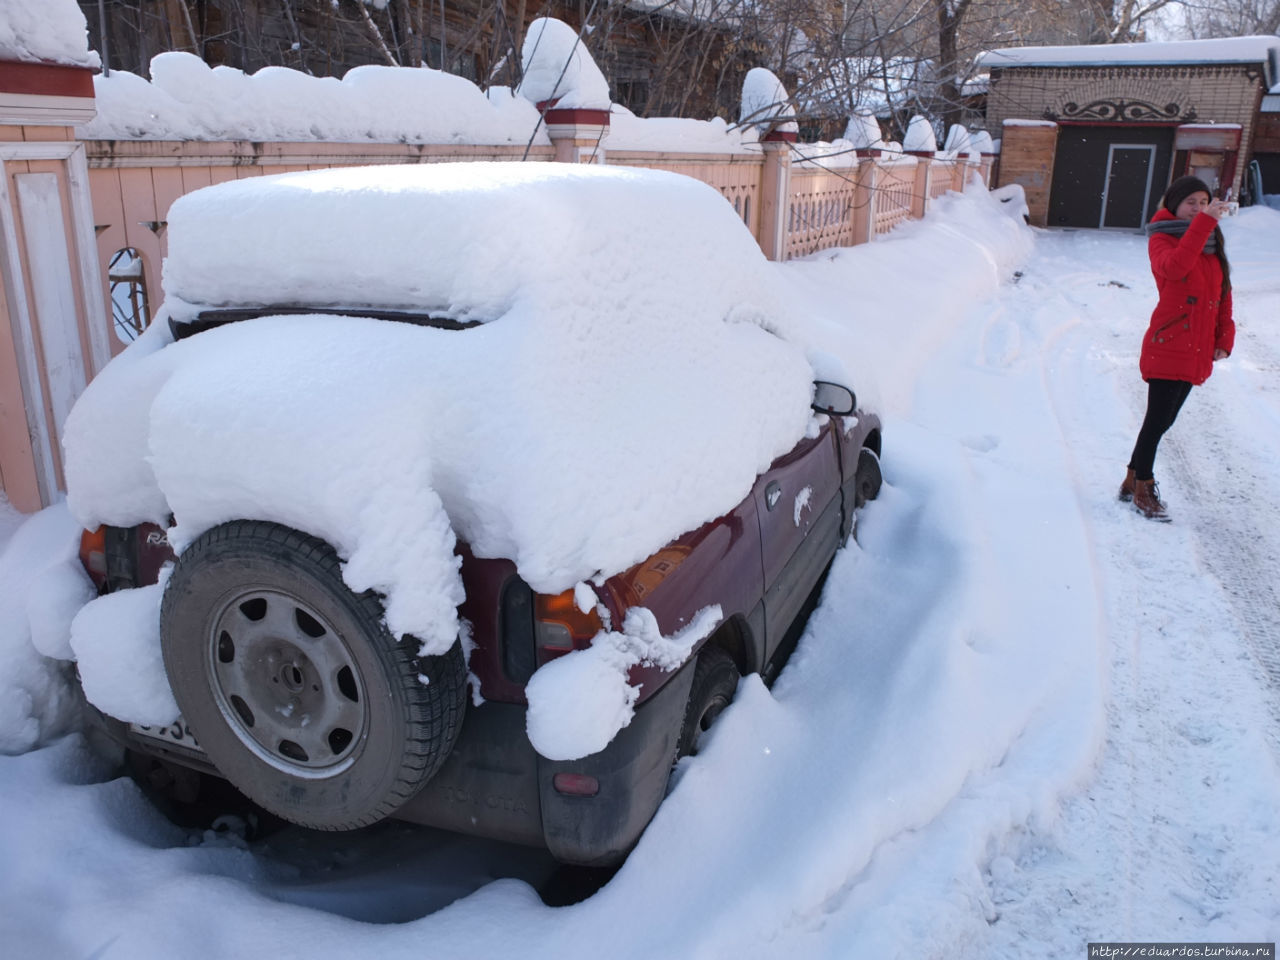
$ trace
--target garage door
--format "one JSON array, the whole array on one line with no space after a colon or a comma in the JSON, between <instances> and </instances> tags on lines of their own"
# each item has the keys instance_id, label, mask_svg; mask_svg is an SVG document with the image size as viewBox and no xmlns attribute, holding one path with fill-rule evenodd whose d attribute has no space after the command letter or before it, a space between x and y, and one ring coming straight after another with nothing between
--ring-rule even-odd
<instances>
[{"instance_id":1,"label":"garage door","mask_svg":"<svg viewBox=\"0 0 1280 960\"><path fill-rule=\"evenodd\" d=\"M1051 189L1048 222L1049 226L1126 228L1138 229L1153 213L1168 182L1173 147L1174 127L1147 127L1063 126L1060 130Z\"/></svg>"}]
</instances>

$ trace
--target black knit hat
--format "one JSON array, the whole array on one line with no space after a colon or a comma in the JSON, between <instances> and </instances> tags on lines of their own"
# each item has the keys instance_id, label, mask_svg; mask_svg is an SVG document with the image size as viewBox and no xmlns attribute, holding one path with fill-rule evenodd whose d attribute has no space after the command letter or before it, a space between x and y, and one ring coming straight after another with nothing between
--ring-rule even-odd
<instances>
[{"instance_id":1,"label":"black knit hat","mask_svg":"<svg viewBox=\"0 0 1280 960\"><path fill-rule=\"evenodd\" d=\"M1211 200L1213 196L1212 190L1206 183L1198 177L1189 175L1180 177L1172 182L1166 192L1163 199L1163 206L1167 211L1176 215L1177 208L1187 197L1196 192L1204 192Z\"/></svg>"}]
</instances>

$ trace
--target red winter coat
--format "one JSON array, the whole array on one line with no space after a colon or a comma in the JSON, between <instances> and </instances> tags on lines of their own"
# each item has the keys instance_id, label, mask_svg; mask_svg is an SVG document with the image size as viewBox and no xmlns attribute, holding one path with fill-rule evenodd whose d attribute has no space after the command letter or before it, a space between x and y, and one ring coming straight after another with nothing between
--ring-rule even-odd
<instances>
[{"instance_id":1,"label":"red winter coat","mask_svg":"<svg viewBox=\"0 0 1280 960\"><path fill-rule=\"evenodd\" d=\"M1158 232L1149 237L1149 256L1160 297L1143 340L1139 369L1144 380L1159 379L1186 381L1196 385L1202 384L1212 373L1214 349L1232 350L1235 331L1230 290L1222 296L1222 270L1217 256L1203 252L1203 247L1219 221L1206 213L1198 213L1181 237ZM1162 208L1152 217L1152 222L1176 220L1174 215Z\"/></svg>"}]
</instances>

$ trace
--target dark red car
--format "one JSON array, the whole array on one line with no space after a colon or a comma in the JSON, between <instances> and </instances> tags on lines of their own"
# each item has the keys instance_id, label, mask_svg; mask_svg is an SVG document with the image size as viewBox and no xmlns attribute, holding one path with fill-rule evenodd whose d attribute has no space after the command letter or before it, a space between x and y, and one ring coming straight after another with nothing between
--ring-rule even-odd
<instances>
[{"instance_id":1,"label":"dark red car","mask_svg":"<svg viewBox=\"0 0 1280 960\"><path fill-rule=\"evenodd\" d=\"M469 704L460 648L425 663L387 633L376 593L353 594L342 581L337 555L329 545L303 532L263 521L236 521L213 528L184 551L166 588L161 621L166 670L185 720L161 729L125 724L92 710L99 725L128 748L150 777L181 788L193 771L224 777L261 806L286 820L321 829L354 829L387 816L505 841L544 846L563 863L603 865L620 860L639 837L663 798L674 760L697 752L698 739L732 698L740 675L755 671L771 682L793 646L835 552L853 532L856 510L880 490L880 423L841 385L818 383L814 408L831 414L818 432L775 461L740 504L594 589L615 624L637 605L651 610L664 634L687 622L696 611L719 604L724 620L674 673L637 665L629 679L640 691L633 720L601 752L573 761L551 761L536 753L526 733L525 684L541 664L589 645L603 625L597 612L583 613L572 591L554 597L533 593L509 561L477 558L462 545L463 615L472 626L470 668L484 702ZM101 593L155 582L162 565L175 559L160 527L145 525L126 529L105 527L84 534L80 557Z\"/></svg>"},{"instance_id":2,"label":"dark red car","mask_svg":"<svg viewBox=\"0 0 1280 960\"><path fill-rule=\"evenodd\" d=\"M94 716L127 747L146 780L189 796L195 771L222 777L274 815L315 829L348 830L391 816L472 834L544 847L565 863L606 864L623 858L662 802L674 760L697 751L699 737L731 699L742 673L776 676L859 506L879 491L880 422L842 385L819 383L811 397L822 418L805 410L810 362L782 333L793 323L770 266L736 212L713 187L666 172L587 165L479 163L353 168L234 180L185 195L168 211L165 306L175 344L157 326L93 381L67 420L68 505L85 524L111 523L84 536L82 561L102 593L166 582L135 597L145 612L128 629L158 640L134 669L176 700L131 716L183 720L159 729ZM369 555L397 569L362 578L349 534L373 517L379 531ZM394 616L406 582L438 601L410 625ZM742 494L750 474L808 427L806 437L757 477L749 494L721 517L701 522ZM422 517L437 518L449 536L427 552L423 533L397 536ZM698 524L627 570L617 571L682 528ZM547 717L573 744L543 740ZM93 660L80 660L85 690L94 689ZM185 541L176 559L160 524ZM616 692L612 714L586 708ZM606 674L580 671L616 653ZM537 594L526 580L566 593ZM111 619L103 645L120 635Z\"/></svg>"}]
</instances>

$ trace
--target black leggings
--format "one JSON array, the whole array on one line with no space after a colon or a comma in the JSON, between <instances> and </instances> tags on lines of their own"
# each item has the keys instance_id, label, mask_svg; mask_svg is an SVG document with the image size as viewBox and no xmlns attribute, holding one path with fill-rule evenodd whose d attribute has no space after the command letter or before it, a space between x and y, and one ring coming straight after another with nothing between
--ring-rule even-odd
<instances>
[{"instance_id":1,"label":"black leggings","mask_svg":"<svg viewBox=\"0 0 1280 960\"><path fill-rule=\"evenodd\" d=\"M1128 466L1134 470L1136 479L1143 481L1151 480L1157 447L1164 433L1171 427L1190 391L1192 385L1185 381L1153 379L1148 382L1149 389L1147 411Z\"/></svg>"}]
</instances>

